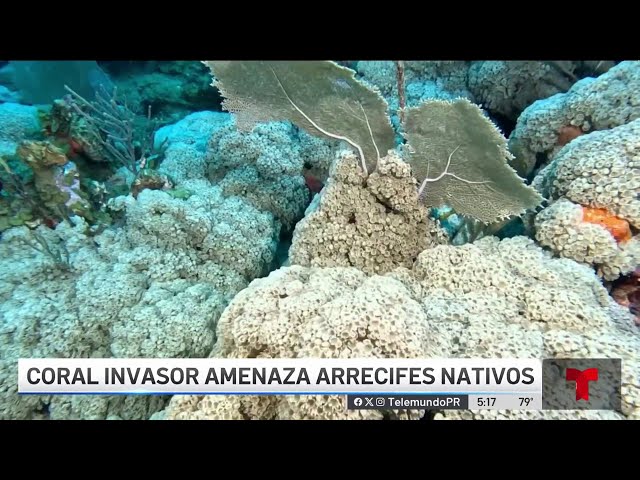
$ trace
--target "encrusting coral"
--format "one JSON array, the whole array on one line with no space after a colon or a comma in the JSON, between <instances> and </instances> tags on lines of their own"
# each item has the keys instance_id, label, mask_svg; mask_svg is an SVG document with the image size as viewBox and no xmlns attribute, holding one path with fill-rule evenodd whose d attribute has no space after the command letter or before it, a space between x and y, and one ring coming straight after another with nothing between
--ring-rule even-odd
<instances>
[{"instance_id":1,"label":"encrusting coral","mask_svg":"<svg viewBox=\"0 0 640 480\"><path fill-rule=\"evenodd\" d=\"M512 120L516 120L522 111L535 101L568 90L576 79L574 72L579 62L573 61L511 61L473 61L469 67L468 80L469 90L473 93L475 101L492 113L502 115Z\"/></svg>"},{"instance_id":2,"label":"encrusting coral","mask_svg":"<svg viewBox=\"0 0 640 480\"><path fill-rule=\"evenodd\" d=\"M415 106L426 100L452 100L462 97L479 104L493 115L515 121L523 110L537 100L559 93L566 92L580 76L601 74L613 66L613 62L601 61L589 66L590 62L576 61L404 61L404 73L406 85L406 102L408 106ZM396 112L399 108L395 61L358 61L355 67L361 77L367 82L379 88L390 106L394 126L400 127Z\"/></svg>"},{"instance_id":3,"label":"encrusting coral","mask_svg":"<svg viewBox=\"0 0 640 480\"><path fill-rule=\"evenodd\" d=\"M546 199L553 200L563 197L587 207L602 208L627 221L636 228L640 228L640 199L638 195L640 188L640 118L618 127L603 131L594 132L577 138L559 151L550 164L539 172L532 184Z\"/></svg>"},{"instance_id":4,"label":"encrusting coral","mask_svg":"<svg viewBox=\"0 0 640 480\"><path fill-rule=\"evenodd\" d=\"M607 280L613 280L634 270L640 262L640 237L637 235L625 241L618 241L609 229L605 226L585 219L585 208L566 199L560 199L536 215L535 221L536 239L542 246L550 248L556 254L596 268L598 274Z\"/></svg>"},{"instance_id":5,"label":"encrusting coral","mask_svg":"<svg viewBox=\"0 0 640 480\"><path fill-rule=\"evenodd\" d=\"M603 226L614 238L619 243L625 242L631 239L632 235L630 227L628 222L612 214L605 209L599 208L582 207L583 215L582 221Z\"/></svg>"},{"instance_id":6,"label":"encrusting coral","mask_svg":"<svg viewBox=\"0 0 640 480\"><path fill-rule=\"evenodd\" d=\"M596 78L585 78L575 83L567 93L560 93L535 102L520 115L515 129L509 139L509 147L516 157L513 164L520 175L527 176L533 171L541 156L543 165L549 162L567 142L567 129L572 129L571 138L582 137L581 133L586 133L614 128L630 122L640 117L640 61L623 61L605 73Z\"/></svg>"},{"instance_id":7,"label":"encrusting coral","mask_svg":"<svg viewBox=\"0 0 640 480\"><path fill-rule=\"evenodd\" d=\"M271 122L257 125L249 134L239 130L234 122L230 122L212 135L208 143L205 158L208 178L217 184L227 196L240 196L262 211L270 212L281 222L285 229L291 230L302 217L309 202L309 190L302 173L306 170L310 170L321 176L325 175L334 154L331 146L325 141L297 130L293 125L283 122Z\"/></svg>"},{"instance_id":8,"label":"encrusting coral","mask_svg":"<svg viewBox=\"0 0 640 480\"><path fill-rule=\"evenodd\" d=\"M440 98L401 111L406 144L399 150L384 97L335 62L206 62L231 114L202 111L157 131L153 145L124 154L108 150L112 138L95 137L93 146L62 101L53 105L48 135L68 140L69 153L52 142L23 142L16 152L34 169L34 188L43 193L56 187L54 203L69 207L82 198L74 163L66 155L80 152L96 161L108 153L129 170L127 194L100 202L114 223L97 230L77 207L58 224L11 228L1 233L0 252L0 419L419 419L424 410L346 410L340 395L278 396L18 396L17 358L62 358L201 358L622 358L622 408L621 412L569 411L439 411L435 418L595 418L640 419L640 333L634 322L640 254L640 117L635 89L640 62L623 62L599 78L579 80L570 91L533 104L522 116L509 144L518 156L514 163L502 133L476 104L452 96L454 90L511 119L546 88L564 90L569 84L552 85L555 78L573 78L577 63L522 62L516 75L502 62L406 62L409 99ZM428 207L463 216L478 226L517 217L537 207L544 196L549 204L531 220L538 244L522 235L502 240L490 236L456 247ZM380 61L381 72L363 62L361 69L388 81L389 65ZM523 180L541 161L544 165L530 187ZM164 163L145 168L154 151L162 151ZM8 139L13 154L23 137L19 131ZM551 82L521 89L531 77ZM4 158L0 166L11 178L18 178ZM289 263L285 263L287 240L293 231ZM613 299L601 279L618 281L611 284ZM390 96L398 86L389 85L381 92ZM13 210L1 204L0 217Z\"/></svg>"},{"instance_id":9,"label":"encrusting coral","mask_svg":"<svg viewBox=\"0 0 640 480\"><path fill-rule=\"evenodd\" d=\"M575 139L560 150L549 165L540 171L532 185L553 203L535 217L536 237L540 244L550 248L559 255L593 265L606 280L613 280L634 270L640 263L640 237L637 233L640 225L640 119L609 130L593 132Z\"/></svg>"},{"instance_id":10,"label":"encrusting coral","mask_svg":"<svg viewBox=\"0 0 640 480\"><path fill-rule=\"evenodd\" d=\"M637 384L640 366L636 353L640 347L640 337L631 315L613 301L591 270L568 259L554 259L526 237L499 240L488 237L475 243L459 247L439 245L420 254L412 269L401 267L385 275L368 276L356 268L340 267L284 267L265 278L254 281L234 299L221 316L217 329L218 340L210 356L229 358L319 358L400 358L471 357L562 358L566 357L621 358L623 366L622 389L622 412L557 411L523 412L467 412L445 411L439 416L448 418L464 415L480 418L519 418L527 415L542 418L640 418L640 388ZM163 416L170 419L212 419L233 418L279 419L420 418L424 411L347 411L340 396L215 396L174 396Z\"/></svg>"},{"instance_id":11,"label":"encrusting coral","mask_svg":"<svg viewBox=\"0 0 640 480\"><path fill-rule=\"evenodd\" d=\"M92 237L87 235L88 225L79 217L74 217L75 228L63 221L55 230L39 227L38 232L46 242L63 242L69 255L69 269L60 269L45 255L25 246L31 239L27 228L15 228L4 233L0 247L3 274L0 280L0 301L3 305L0 315L0 418L15 419L40 418L145 419L163 407L168 398L152 396L113 397L107 396L17 396L17 358L121 357L170 358L206 356L213 346L217 319L230 299L251 280L267 271L275 252L280 227L270 213L258 211L240 198L226 198L205 180L194 180L183 183L192 193L186 201L157 190L142 190L137 197L118 197L110 202L111 211L122 216L122 225Z\"/></svg>"},{"instance_id":12,"label":"encrusting coral","mask_svg":"<svg viewBox=\"0 0 640 480\"><path fill-rule=\"evenodd\" d=\"M428 209L419 203L415 181L411 174L411 167L391 151L379 161L377 170L366 179L354 154L345 152L335 161L329 180L323 191L309 208L306 216L296 227L290 252L290 263L306 266L354 266L367 273L385 273L399 266L409 267L421 251L431 246L448 241L446 234L428 215Z\"/></svg>"}]
</instances>

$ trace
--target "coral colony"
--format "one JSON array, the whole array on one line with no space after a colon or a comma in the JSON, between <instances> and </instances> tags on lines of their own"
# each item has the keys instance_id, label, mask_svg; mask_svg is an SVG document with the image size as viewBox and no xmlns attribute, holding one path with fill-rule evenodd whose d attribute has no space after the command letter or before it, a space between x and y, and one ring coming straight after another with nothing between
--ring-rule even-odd
<instances>
[{"instance_id":1,"label":"coral colony","mask_svg":"<svg viewBox=\"0 0 640 480\"><path fill-rule=\"evenodd\" d=\"M0 62L0 419L419 419L424 409L347 410L339 395L17 395L18 358L324 358L603 358L622 359L621 410L435 410L432 419L640 419L640 62L578 61L300 61ZM114 382L126 373L115 368L107 372ZM66 371L67 378L86 374Z\"/></svg>"}]
</instances>

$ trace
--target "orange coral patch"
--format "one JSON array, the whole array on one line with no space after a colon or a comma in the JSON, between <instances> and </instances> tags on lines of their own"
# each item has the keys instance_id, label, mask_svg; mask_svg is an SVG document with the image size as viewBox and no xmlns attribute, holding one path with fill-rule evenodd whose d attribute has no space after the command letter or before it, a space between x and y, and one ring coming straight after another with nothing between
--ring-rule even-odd
<instances>
[{"instance_id":1,"label":"orange coral patch","mask_svg":"<svg viewBox=\"0 0 640 480\"><path fill-rule=\"evenodd\" d=\"M598 208L582 207L583 213L583 221L600 225L607 229L612 235L618 243L628 241L632 236L631 230L628 222L610 213L606 209Z\"/></svg>"},{"instance_id":2,"label":"orange coral patch","mask_svg":"<svg viewBox=\"0 0 640 480\"><path fill-rule=\"evenodd\" d=\"M558 140L557 142L558 146L564 146L579 136L584 135L582 129L576 126L571 125L567 126L562 126L558 132Z\"/></svg>"}]
</instances>

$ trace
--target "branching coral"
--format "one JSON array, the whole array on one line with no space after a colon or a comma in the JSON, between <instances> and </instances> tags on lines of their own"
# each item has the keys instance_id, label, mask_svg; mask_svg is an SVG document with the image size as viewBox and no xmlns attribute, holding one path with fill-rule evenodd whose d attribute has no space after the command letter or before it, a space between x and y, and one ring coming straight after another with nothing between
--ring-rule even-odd
<instances>
[{"instance_id":1,"label":"branching coral","mask_svg":"<svg viewBox=\"0 0 640 480\"><path fill-rule=\"evenodd\" d=\"M107 91L104 87L96 92L95 102L90 102L68 87L66 87L72 96L71 105L77 114L81 116L90 126L89 131L95 141L101 145L114 163L126 168L134 174L138 172L139 166L134 143L134 120L135 114L125 106L118 102L115 89L111 92Z\"/></svg>"},{"instance_id":2,"label":"branching coral","mask_svg":"<svg viewBox=\"0 0 640 480\"><path fill-rule=\"evenodd\" d=\"M163 145L155 151L153 132L140 131L136 124L136 114L128 108L126 102L121 102L117 95L117 89L108 90L104 87L97 90L94 101L89 101L67 86L65 88L70 92L69 105L79 117L76 125L72 125L76 139L91 157L106 158L118 167L123 167L136 176L140 171L160 163L163 152ZM151 125L151 110L148 109L148 124ZM97 150L97 154L91 155Z\"/></svg>"}]
</instances>

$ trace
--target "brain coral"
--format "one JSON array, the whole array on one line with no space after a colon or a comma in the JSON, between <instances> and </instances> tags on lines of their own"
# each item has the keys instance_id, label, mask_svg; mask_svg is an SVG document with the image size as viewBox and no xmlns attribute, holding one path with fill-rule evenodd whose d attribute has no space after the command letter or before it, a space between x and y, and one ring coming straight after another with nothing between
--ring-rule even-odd
<instances>
[{"instance_id":1,"label":"brain coral","mask_svg":"<svg viewBox=\"0 0 640 480\"><path fill-rule=\"evenodd\" d=\"M624 61L596 78L585 78L575 83L568 92L537 101L527 108L518 119L516 127L509 138L509 148L516 157L514 166L522 176L526 176L533 170L539 157L543 157L543 162L551 159L566 141L582 133L608 129L625 124L640 117L640 61ZM576 132L567 135L567 130Z\"/></svg>"},{"instance_id":2,"label":"brain coral","mask_svg":"<svg viewBox=\"0 0 640 480\"><path fill-rule=\"evenodd\" d=\"M377 170L365 180L354 155L345 152L335 163L328 183L306 216L296 227L290 252L290 263L306 266L354 266L368 273L384 273L398 266L410 267L419 253L430 246L446 241L446 233L428 215L428 209L419 204L415 181L411 174L410 166L393 153L379 161Z\"/></svg>"},{"instance_id":3,"label":"brain coral","mask_svg":"<svg viewBox=\"0 0 640 480\"><path fill-rule=\"evenodd\" d=\"M239 198L226 198L205 180L184 181L192 194L188 200L176 199L161 191L143 190L137 198L119 196L111 205L114 215L120 210L122 225L94 237L86 236L88 226L79 218L74 229L64 222L55 231L40 227L39 232L53 248L63 242L69 254L70 269L58 269L50 259L24 244L35 242L27 228L12 229L4 233L0 246L0 301L3 307L0 313L0 418L11 419L43 418L62 419L70 418L95 419L113 418L145 419L164 407L168 397L143 396L121 397L99 396L17 396L17 359L23 357L204 357L210 352L215 340L215 325L227 302L252 279L266 271L274 256L279 230L271 214L259 211Z\"/></svg>"},{"instance_id":4,"label":"brain coral","mask_svg":"<svg viewBox=\"0 0 640 480\"><path fill-rule=\"evenodd\" d=\"M507 357L540 358L572 356L621 358L623 362L623 413L547 411L530 414L514 412L442 412L439 417L499 418L520 418L528 415L549 418L640 418L639 360L640 335L630 315L612 300L591 269L567 259L553 258L528 238L517 237L500 241L491 236L474 243L458 247L439 245L420 254L412 269L401 267L383 276L368 276L357 269L345 267L285 267L253 283L233 300L222 315L217 328L218 342L212 352L213 357L315 357L328 358L373 357ZM342 418L417 418L423 411L346 411L339 396L204 396L174 396L165 412L168 419L241 418L293 418L297 419Z\"/></svg>"}]
</instances>

